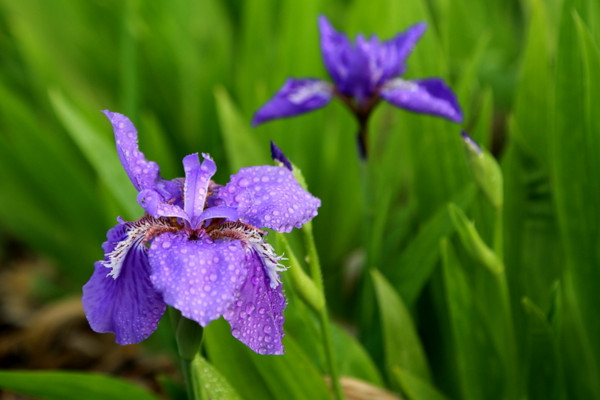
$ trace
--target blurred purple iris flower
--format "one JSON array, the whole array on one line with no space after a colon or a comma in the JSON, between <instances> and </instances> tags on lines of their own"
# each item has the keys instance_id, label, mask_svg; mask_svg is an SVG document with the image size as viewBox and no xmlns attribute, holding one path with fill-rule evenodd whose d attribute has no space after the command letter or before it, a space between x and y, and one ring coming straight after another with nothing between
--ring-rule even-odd
<instances>
[{"instance_id":1,"label":"blurred purple iris flower","mask_svg":"<svg viewBox=\"0 0 600 400\"><path fill-rule=\"evenodd\" d=\"M382 42L374 35L368 39L359 33L354 44L343 34L335 30L325 16L319 16L319 23L321 47L325 66L334 83L312 78L297 79L289 78L280 90L264 105L255 114L252 122L254 126L273 119L298 115L323 107L335 96L341 99L350 109L358 119L361 130L360 145L365 146L366 124L369 116L374 107L383 99L395 106L414 112L439 116L458 123L462 122L463 115L455 95L440 77L415 80L405 80L399 77L406 71L406 59L426 29L425 23L419 23L393 38Z\"/></svg>"},{"instance_id":2,"label":"blurred purple iris flower","mask_svg":"<svg viewBox=\"0 0 600 400\"><path fill-rule=\"evenodd\" d=\"M294 227L300 227L316 215L321 201L301 188L288 169L278 166L262 166L243 168L223 187L210 180L216 171L216 164L204 153L202 163L196 153L183 158L185 177L168 181L161 178L157 164L147 160L138 148L137 132L129 119L121 114L104 111L113 125L120 161L138 192L137 202L145 209L145 215L137 221L127 222L119 218L117 224L107 232L107 240L103 245L104 259L95 263L95 272L83 288L83 307L90 325L96 332L113 332L117 343L130 344L142 341L154 332L168 304L179 310L182 315L204 326L222 316L230 323L232 335L256 352L263 354L283 354L283 313L286 303L278 273L283 269L274 250L263 238L266 232L258 228L268 228L287 233Z\"/></svg>"}]
</instances>

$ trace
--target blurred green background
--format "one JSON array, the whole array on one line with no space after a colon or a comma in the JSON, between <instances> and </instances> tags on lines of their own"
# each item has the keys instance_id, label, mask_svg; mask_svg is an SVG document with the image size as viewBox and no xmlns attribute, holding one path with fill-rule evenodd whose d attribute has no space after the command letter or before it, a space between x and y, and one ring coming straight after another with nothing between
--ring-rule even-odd
<instances>
[{"instance_id":1,"label":"blurred green background","mask_svg":"<svg viewBox=\"0 0 600 400\"><path fill-rule=\"evenodd\" d=\"M158 161L164 178L183 176L180 159L191 152L209 152L220 167L214 181L223 183L242 166L270 163L268 145L272 139L303 172L311 191L323 201L314 225L332 318L357 339L336 330L341 373L413 398L532 399L600 398L600 299L596 288L600 279L600 122L594 115L600 103L600 2L580 0L531 0L281 1L0 0L0 271L14 269L15 259L43 259L50 272L36 273L28 294L39 306L78 296L102 253L100 245L118 215L130 220L141 216L133 188L117 159L111 126L99 110L107 109L128 115L140 132L140 144L148 159ZM339 101L307 115L250 128L252 113L273 95L288 77L328 77L320 56L317 15L325 14L337 29L353 37L358 31L387 39L418 21L427 21L428 29L408 60L407 78L443 77L458 95L466 119L461 126L431 117L411 114L381 103L371 121L371 157L366 164L357 158L355 121ZM205 356L243 399L259 393L266 398L318 398L326 392L304 393L324 371L317 322L288 286L287 353L280 361L260 361L219 337L220 324L206 330ZM504 209L495 211L474 185L460 137L463 128L499 160L504 176ZM490 272L468 251L449 203L457 204L505 266L501 272ZM153 350L170 341L168 331L144 346ZM280 378L281 369L301 365L298 375ZM293 247L303 255L302 237L292 234ZM257 379L244 378L244 367L253 369ZM3 312L8 316L13 303L3 299ZM9 358L2 360L2 368L13 369ZM19 329L5 320L5 331ZM230 366L229 355L241 364Z\"/></svg>"}]
</instances>

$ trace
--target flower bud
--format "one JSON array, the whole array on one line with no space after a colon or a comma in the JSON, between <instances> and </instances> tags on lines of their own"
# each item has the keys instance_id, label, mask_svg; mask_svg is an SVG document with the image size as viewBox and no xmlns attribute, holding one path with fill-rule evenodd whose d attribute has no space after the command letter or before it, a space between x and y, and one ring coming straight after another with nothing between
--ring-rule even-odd
<instances>
[{"instance_id":1,"label":"flower bud","mask_svg":"<svg viewBox=\"0 0 600 400\"><path fill-rule=\"evenodd\" d=\"M479 188L484 194L490 203L497 209L501 208L503 204L503 180L501 170L496 160L488 153L483 151L477 144L465 131L461 132L467 154L469 165L473 175L475 182Z\"/></svg>"}]
</instances>

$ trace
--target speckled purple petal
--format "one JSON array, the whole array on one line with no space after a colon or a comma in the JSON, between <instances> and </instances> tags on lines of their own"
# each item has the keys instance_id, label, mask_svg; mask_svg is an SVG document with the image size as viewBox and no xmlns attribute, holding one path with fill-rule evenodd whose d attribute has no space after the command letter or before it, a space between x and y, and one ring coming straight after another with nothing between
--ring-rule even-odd
<instances>
[{"instance_id":1,"label":"speckled purple petal","mask_svg":"<svg viewBox=\"0 0 600 400\"><path fill-rule=\"evenodd\" d=\"M298 183L291 172L284 167L268 166L242 168L237 174L231 176L231 180L225 187L221 189L219 194L228 206L237 207L241 221L260 228L266 227L282 232L290 232L293 227L300 227L317 215L317 210L320 205L320 201L302 188Z\"/></svg>"},{"instance_id":2,"label":"speckled purple petal","mask_svg":"<svg viewBox=\"0 0 600 400\"><path fill-rule=\"evenodd\" d=\"M171 217L180 218L185 221L186 221L190 218L183 208L178 205L168 203L164 201L162 197L157 191L150 189L139 191L137 198L138 203L145 209L147 213L155 217Z\"/></svg>"},{"instance_id":3,"label":"speckled purple petal","mask_svg":"<svg viewBox=\"0 0 600 400\"><path fill-rule=\"evenodd\" d=\"M95 270L89 281L84 285L82 302L84 310L90 325L93 330L100 333L111 332L115 334L116 342L123 345L137 343L145 339L155 331L159 321L164 312L166 307L161 295L154 289L149 278L149 267L147 255L147 247L140 242L144 232L140 233L138 240L129 240L129 244L117 277L107 276L112 270L99 261L94 264ZM108 240L102 245L106 254L111 253L120 242L128 241L128 232L135 228L135 223L120 223L108 231L107 236Z\"/></svg>"},{"instance_id":4,"label":"speckled purple petal","mask_svg":"<svg viewBox=\"0 0 600 400\"><path fill-rule=\"evenodd\" d=\"M239 216L236 208L224 206L215 206L205 209L197 219L198 223L204 221L211 219L222 218L233 222L238 220Z\"/></svg>"},{"instance_id":5,"label":"speckled purple petal","mask_svg":"<svg viewBox=\"0 0 600 400\"><path fill-rule=\"evenodd\" d=\"M252 251L248 251L246 258L248 269L248 275L240 290L239 295L224 314L225 319L230 323L232 330L232 335L245 344L256 353L263 354L283 354L282 340L283 336L283 312L286 306L286 300L282 293L282 285L280 284L274 289L270 287L270 281L266 274L262 263L258 255Z\"/></svg>"},{"instance_id":6,"label":"speckled purple petal","mask_svg":"<svg viewBox=\"0 0 600 400\"><path fill-rule=\"evenodd\" d=\"M138 143L138 134L132 122L125 115L104 110L104 114L106 115L113 126L115 136L117 151L121 162L127 174L138 192L146 190L152 190L156 192L160 198L160 201L168 201L175 202L182 196L182 189L180 181L177 179L170 181L161 178L159 166L154 162L146 160L144 154L139 150ZM146 203L139 203L150 215L158 216L146 208ZM150 210L156 205L152 203L149 203Z\"/></svg>"},{"instance_id":7,"label":"speckled purple petal","mask_svg":"<svg viewBox=\"0 0 600 400\"><path fill-rule=\"evenodd\" d=\"M328 82L316 79L294 79L290 78L285 83L283 87L264 105L255 113L252 122L253 127L260 124L273 119L288 117L305 113L322 107L328 104L332 98L333 90L333 86Z\"/></svg>"},{"instance_id":8,"label":"speckled purple petal","mask_svg":"<svg viewBox=\"0 0 600 400\"><path fill-rule=\"evenodd\" d=\"M341 86L348 78L351 59L354 49L349 39L343 34L336 31L326 17L321 15L318 19L320 35L320 41L322 54L325 66L329 74L335 83L337 87Z\"/></svg>"},{"instance_id":9,"label":"speckled purple petal","mask_svg":"<svg viewBox=\"0 0 600 400\"><path fill-rule=\"evenodd\" d=\"M154 162L146 160L144 154L139 150L138 143L138 134L132 122L124 115L104 110L103 112L108 118L113 126L118 154L122 164L127 174L135 187L138 191L154 188L155 184L159 178L159 166Z\"/></svg>"},{"instance_id":10,"label":"speckled purple petal","mask_svg":"<svg viewBox=\"0 0 600 400\"><path fill-rule=\"evenodd\" d=\"M198 154L196 153L184 157L183 163L186 176L184 194L184 209L190 219L190 225L192 229L196 229L199 222L198 218L204 210L206 198L208 191L208 187L211 177L216 173L216 165L212 159L207 154L203 154L204 160L200 165Z\"/></svg>"},{"instance_id":11,"label":"speckled purple petal","mask_svg":"<svg viewBox=\"0 0 600 400\"><path fill-rule=\"evenodd\" d=\"M151 268L151 274L150 279L156 289L162 293L165 302L181 311L182 315L197 322L203 326L222 315L234 299L236 293L244 282L248 271L244 265L245 253L239 241L227 241L211 243L200 238L193 240L184 232L176 233L165 233L157 237L153 242L149 251L149 260Z\"/></svg>"},{"instance_id":12,"label":"speckled purple petal","mask_svg":"<svg viewBox=\"0 0 600 400\"><path fill-rule=\"evenodd\" d=\"M406 69L406 59L410 54L418 41L424 33L427 27L426 23L422 22L409 27L406 31L399 34L392 39L386 41L380 46L376 55L377 59L376 63L380 66L382 76L378 83L382 83L385 81L403 74Z\"/></svg>"},{"instance_id":13,"label":"speckled purple petal","mask_svg":"<svg viewBox=\"0 0 600 400\"><path fill-rule=\"evenodd\" d=\"M385 84L380 93L381 97L396 106L415 112L439 116L458 123L462 122L463 115L455 95L450 88L447 87L442 79L436 78L428 78L430 79L408 81L397 79L392 80Z\"/></svg>"}]
</instances>

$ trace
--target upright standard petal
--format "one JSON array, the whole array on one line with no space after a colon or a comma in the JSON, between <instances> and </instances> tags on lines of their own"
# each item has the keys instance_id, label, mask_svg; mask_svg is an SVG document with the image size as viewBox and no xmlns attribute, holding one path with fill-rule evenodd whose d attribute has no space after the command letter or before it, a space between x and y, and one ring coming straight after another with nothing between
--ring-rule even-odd
<instances>
[{"instance_id":1,"label":"upright standard petal","mask_svg":"<svg viewBox=\"0 0 600 400\"><path fill-rule=\"evenodd\" d=\"M399 34L392 39L385 41L380 47L377 57L377 64L381 66L382 72L382 79L380 83L403 74L406 69L406 59L410 54L418 41L424 33L427 27L426 23L422 22L409 27L405 32Z\"/></svg>"},{"instance_id":2,"label":"upright standard petal","mask_svg":"<svg viewBox=\"0 0 600 400\"><path fill-rule=\"evenodd\" d=\"M242 168L237 174L231 176L230 182L220 190L219 195L229 207L236 207L241 221L260 228L266 227L281 232L289 232L295 227L299 228L318 214L317 210L320 205L320 200L313 196L302 188L289 170L284 167L268 166Z\"/></svg>"},{"instance_id":3,"label":"upright standard petal","mask_svg":"<svg viewBox=\"0 0 600 400\"><path fill-rule=\"evenodd\" d=\"M224 315L225 319L230 323L232 335L245 344L254 351L260 354L283 354L283 312L286 306L286 301L282 291L282 287L280 283L274 288L272 288L261 259L253 250L246 252L246 262L248 270L248 274L236 298Z\"/></svg>"},{"instance_id":4,"label":"upright standard petal","mask_svg":"<svg viewBox=\"0 0 600 400\"><path fill-rule=\"evenodd\" d=\"M138 134L132 122L124 115L104 110L104 114L106 115L113 126L115 136L117 151L121 162L127 174L138 192L150 190L154 191L162 201L172 201L178 199L181 195L181 184L177 180L169 181L161 178L159 166L154 162L146 160L144 154L139 150L138 143ZM151 209L156 205L152 203L147 204L140 201L140 205L151 215L157 216L145 207L147 206Z\"/></svg>"},{"instance_id":5,"label":"upright standard petal","mask_svg":"<svg viewBox=\"0 0 600 400\"><path fill-rule=\"evenodd\" d=\"M85 314L93 330L100 333L111 332L116 335L116 342L123 345L137 343L145 339L155 331L166 307L161 295L154 289L149 278L149 266L147 256L147 248L142 242L151 225L137 222L120 223L107 232L108 241L102 244L107 256L104 261L96 262L94 273L88 282L84 285L82 302ZM118 265L118 270L115 275L115 269L110 267L111 257Z\"/></svg>"},{"instance_id":6,"label":"upright standard petal","mask_svg":"<svg viewBox=\"0 0 600 400\"><path fill-rule=\"evenodd\" d=\"M227 241L213 242L206 238L192 238L184 231L177 233L165 233L154 239L149 251L149 262L151 266L151 274L150 279L156 289L162 293L165 302L181 311L182 315L197 322L204 327L211 321L221 316L229 306L247 276L247 270L243 266L245 254L239 241Z\"/></svg>"},{"instance_id":7,"label":"upright standard petal","mask_svg":"<svg viewBox=\"0 0 600 400\"><path fill-rule=\"evenodd\" d=\"M139 150L138 143L138 134L132 122L124 115L104 110L103 112L108 118L113 126L116 142L118 155L127 174L138 192L144 189L153 189L156 183L159 179L159 166L154 162L146 160L144 154Z\"/></svg>"},{"instance_id":8,"label":"upright standard petal","mask_svg":"<svg viewBox=\"0 0 600 400\"><path fill-rule=\"evenodd\" d=\"M273 119L288 117L302 114L323 107L329 103L333 94L333 86L328 82L316 79L293 79L289 78L282 88L264 105L255 113L251 124L254 126Z\"/></svg>"},{"instance_id":9,"label":"upright standard petal","mask_svg":"<svg viewBox=\"0 0 600 400\"><path fill-rule=\"evenodd\" d=\"M373 58L372 54L378 44L377 38L373 37L369 42L361 35L357 35L356 47L348 56L349 59L347 75L345 79L341 79L336 88L345 95L353 97L359 105L364 104L373 93L375 88L373 84L374 79L372 71L373 67Z\"/></svg>"},{"instance_id":10,"label":"upright standard petal","mask_svg":"<svg viewBox=\"0 0 600 400\"><path fill-rule=\"evenodd\" d=\"M203 154L204 160L200 165L198 154L196 153L186 156L183 160L184 168L186 176L184 194L184 209L190 219L191 228L196 230L197 226L198 218L204 210L206 198L208 194L208 188L211 177L216 173L216 165L212 159L207 154Z\"/></svg>"},{"instance_id":11,"label":"upright standard petal","mask_svg":"<svg viewBox=\"0 0 600 400\"><path fill-rule=\"evenodd\" d=\"M353 46L348 38L343 34L335 30L329 21L325 16L321 15L318 20L320 35L320 41L322 54L325 66L330 76L338 87L343 86L347 80L354 50Z\"/></svg>"},{"instance_id":12,"label":"upright standard petal","mask_svg":"<svg viewBox=\"0 0 600 400\"><path fill-rule=\"evenodd\" d=\"M407 81L400 79L395 79L386 83L380 92L381 97L396 106L415 112L439 116L458 123L462 122L463 116L458 102L455 95L450 88L446 86L442 79L436 78L428 78L430 79Z\"/></svg>"}]
</instances>

